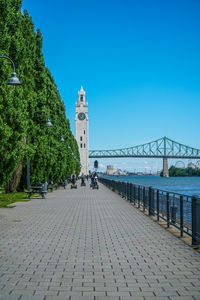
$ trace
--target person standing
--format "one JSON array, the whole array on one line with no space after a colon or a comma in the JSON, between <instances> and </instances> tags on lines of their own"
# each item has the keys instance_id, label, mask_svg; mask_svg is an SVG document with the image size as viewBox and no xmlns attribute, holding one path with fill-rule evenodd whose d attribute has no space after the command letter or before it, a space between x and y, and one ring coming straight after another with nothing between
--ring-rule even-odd
<instances>
[{"instance_id":1,"label":"person standing","mask_svg":"<svg viewBox=\"0 0 200 300\"><path fill-rule=\"evenodd\" d=\"M71 176L71 181L73 185L76 183L76 175L74 171L73 172Z\"/></svg>"}]
</instances>

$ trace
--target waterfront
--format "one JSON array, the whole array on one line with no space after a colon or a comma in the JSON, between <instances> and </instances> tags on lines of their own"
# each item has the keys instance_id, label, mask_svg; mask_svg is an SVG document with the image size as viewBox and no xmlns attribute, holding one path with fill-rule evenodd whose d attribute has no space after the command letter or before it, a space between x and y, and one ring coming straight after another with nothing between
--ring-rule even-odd
<instances>
[{"instance_id":1,"label":"waterfront","mask_svg":"<svg viewBox=\"0 0 200 300\"><path fill-rule=\"evenodd\" d=\"M192 195L196 195L200 198L200 177L173 177L165 178L158 176L118 176L120 177L114 176L106 176L106 178L110 178L110 179L129 182L140 185L151 186L160 189L168 191L182 194L190 196Z\"/></svg>"}]
</instances>

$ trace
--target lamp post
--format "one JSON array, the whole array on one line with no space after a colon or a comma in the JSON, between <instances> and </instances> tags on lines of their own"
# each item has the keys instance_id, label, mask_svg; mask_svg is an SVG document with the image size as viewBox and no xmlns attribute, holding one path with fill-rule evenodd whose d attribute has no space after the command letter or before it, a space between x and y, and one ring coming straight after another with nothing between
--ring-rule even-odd
<instances>
[{"instance_id":1,"label":"lamp post","mask_svg":"<svg viewBox=\"0 0 200 300\"><path fill-rule=\"evenodd\" d=\"M79 164L80 167L82 167L82 166L79 160L76 156L74 152L73 152L71 147L69 144L67 148L70 150L70 151L72 155L73 159L73 163L72 166L73 170L71 171L74 171L75 166L74 168L74 163L77 164L75 163Z\"/></svg>"},{"instance_id":2,"label":"lamp post","mask_svg":"<svg viewBox=\"0 0 200 300\"><path fill-rule=\"evenodd\" d=\"M67 146L67 147L70 151L73 158L74 158L74 154L70 145ZM74 162L72 159L72 173L74 170Z\"/></svg>"},{"instance_id":3,"label":"lamp post","mask_svg":"<svg viewBox=\"0 0 200 300\"><path fill-rule=\"evenodd\" d=\"M62 152L62 147L59 146L58 150L59 156L59 165L61 171L62 169L62 157L63 159ZM63 144L64 144L65 140L60 132L61 131L55 131L58 133L59 137L59 142ZM65 189L65 183L64 185L65 180L63 179L64 178L59 176L59 184L63 184L63 185Z\"/></svg>"},{"instance_id":4,"label":"lamp post","mask_svg":"<svg viewBox=\"0 0 200 300\"><path fill-rule=\"evenodd\" d=\"M28 156L27 163L27 190L30 191L30 160ZM49 116L47 112L43 110L38 110L40 111L35 111L34 114L39 113L43 113L47 114L48 118L48 119L45 125L47 127L51 127L53 126L49 118Z\"/></svg>"},{"instance_id":5,"label":"lamp post","mask_svg":"<svg viewBox=\"0 0 200 300\"><path fill-rule=\"evenodd\" d=\"M10 58L6 56L0 56L0 58L3 58L8 60L12 63L13 67L13 73L11 74L11 78L8 80L7 85L21 85L21 84L18 78L17 79L17 75L15 71L15 65L11 58Z\"/></svg>"}]
</instances>

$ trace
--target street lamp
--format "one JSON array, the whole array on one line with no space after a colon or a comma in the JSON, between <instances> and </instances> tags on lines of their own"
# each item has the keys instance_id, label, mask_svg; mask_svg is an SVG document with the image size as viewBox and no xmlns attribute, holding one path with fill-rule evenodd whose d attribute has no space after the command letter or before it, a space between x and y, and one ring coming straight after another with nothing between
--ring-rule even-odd
<instances>
[{"instance_id":1,"label":"street lamp","mask_svg":"<svg viewBox=\"0 0 200 300\"><path fill-rule=\"evenodd\" d=\"M47 127L52 127L53 125L50 120L49 118L49 114L44 110L37 110L39 111L35 111L34 114L39 113L45 113L47 115L48 119L45 125Z\"/></svg>"},{"instance_id":2,"label":"street lamp","mask_svg":"<svg viewBox=\"0 0 200 300\"><path fill-rule=\"evenodd\" d=\"M17 79L17 75L15 71L15 65L11 58L10 58L6 56L0 56L0 58L4 58L8 60L12 63L13 67L13 73L11 74L11 78L8 80L7 85L21 85L21 84L18 78Z\"/></svg>"},{"instance_id":3,"label":"street lamp","mask_svg":"<svg viewBox=\"0 0 200 300\"><path fill-rule=\"evenodd\" d=\"M62 137L61 135L60 142L64 142L65 141L63 137L63 135Z\"/></svg>"},{"instance_id":4,"label":"street lamp","mask_svg":"<svg viewBox=\"0 0 200 300\"><path fill-rule=\"evenodd\" d=\"M30 160L28 157L27 162L27 190L30 191ZM48 120L45 125L47 127L51 127L53 126L50 120L49 121L49 116L47 112L43 110L38 110L40 111L35 111L34 114L39 113L43 113L47 114L48 118Z\"/></svg>"},{"instance_id":5,"label":"street lamp","mask_svg":"<svg viewBox=\"0 0 200 300\"><path fill-rule=\"evenodd\" d=\"M56 130L56 134L57 132L60 136L60 140L58 141L62 142L65 142L65 140L62 135L61 135L59 131Z\"/></svg>"},{"instance_id":6,"label":"street lamp","mask_svg":"<svg viewBox=\"0 0 200 300\"><path fill-rule=\"evenodd\" d=\"M75 158L75 155L70 145L67 146L68 150L70 150L72 157ZM72 172L74 169L74 162L72 159Z\"/></svg>"},{"instance_id":7,"label":"street lamp","mask_svg":"<svg viewBox=\"0 0 200 300\"><path fill-rule=\"evenodd\" d=\"M48 117L48 120L45 125L47 127L52 127L53 125L49 119Z\"/></svg>"}]
</instances>

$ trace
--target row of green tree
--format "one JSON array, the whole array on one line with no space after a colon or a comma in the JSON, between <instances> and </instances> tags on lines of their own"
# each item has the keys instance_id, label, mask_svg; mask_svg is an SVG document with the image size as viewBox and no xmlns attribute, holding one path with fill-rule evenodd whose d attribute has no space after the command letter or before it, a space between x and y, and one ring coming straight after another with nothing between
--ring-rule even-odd
<instances>
[{"instance_id":1,"label":"row of green tree","mask_svg":"<svg viewBox=\"0 0 200 300\"><path fill-rule=\"evenodd\" d=\"M22 0L0 0L0 55L4 55L10 57L15 63L17 75L23 85L19 86L8 86L6 83L12 72L12 66L10 62L5 59L0 59L0 76L1 80L0 89L0 186L4 185L8 193L16 189L23 190L26 186L26 172L27 158L30 157L31 175L31 185L47 180L47 173L53 182L69 177L73 169L78 175L80 170L78 145L70 129L69 120L66 118L65 107L53 78L49 70L45 65L42 50L42 36L39 29L35 32L34 24L27 11L21 12ZM48 115L54 127L46 127L45 125L48 119ZM62 135L64 142L59 141ZM37 111L46 111L38 113L34 113Z\"/></svg>"},{"instance_id":2,"label":"row of green tree","mask_svg":"<svg viewBox=\"0 0 200 300\"><path fill-rule=\"evenodd\" d=\"M171 166L169 169L169 177L196 177L200 176L200 169L195 169L190 167L186 168L182 169L184 168L176 168L175 166ZM160 174L160 176L163 176L163 170Z\"/></svg>"}]
</instances>

